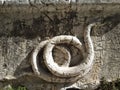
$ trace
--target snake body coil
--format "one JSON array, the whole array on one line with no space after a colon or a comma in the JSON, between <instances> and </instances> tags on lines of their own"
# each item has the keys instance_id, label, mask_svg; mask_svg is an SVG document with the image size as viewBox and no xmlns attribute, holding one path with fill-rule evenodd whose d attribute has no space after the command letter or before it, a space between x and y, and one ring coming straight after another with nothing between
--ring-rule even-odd
<instances>
[{"instance_id":1,"label":"snake body coil","mask_svg":"<svg viewBox=\"0 0 120 90\"><path fill-rule=\"evenodd\" d=\"M94 57L94 49L92 41L90 36L90 32L93 25L94 27L94 24L90 24L84 32L84 38L86 50L86 56L83 55L84 57L83 61L78 65L70 67L68 65L63 67L58 65L54 60L52 53L54 47L59 44L65 44L72 45L78 49L78 50L82 51L82 45L80 41L75 36L65 35L56 36L51 39L43 41L38 45L39 46L35 48L32 53L31 62L34 73L39 77L40 77L45 80L49 82L61 82L59 83L68 82L73 82L77 80L81 77L85 75L87 73L88 73L92 66ZM37 56L39 52L43 47L44 49L43 55L44 61L44 62L47 68L51 73L49 73L45 71L44 70L44 69L39 66L38 65L37 60ZM67 52L69 57L70 57L69 53L69 52L65 51ZM70 59L72 58L68 58Z\"/></svg>"}]
</instances>

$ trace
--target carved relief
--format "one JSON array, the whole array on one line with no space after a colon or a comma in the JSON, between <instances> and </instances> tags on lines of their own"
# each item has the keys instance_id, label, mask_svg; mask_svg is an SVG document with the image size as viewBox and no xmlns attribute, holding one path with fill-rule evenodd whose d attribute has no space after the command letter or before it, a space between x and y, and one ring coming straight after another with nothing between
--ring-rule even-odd
<instances>
[{"instance_id":1,"label":"carved relief","mask_svg":"<svg viewBox=\"0 0 120 90\"><path fill-rule=\"evenodd\" d=\"M40 42L40 44L33 50L31 60L32 68L34 72L35 75L41 78L46 81L51 82L57 82L61 83L66 82L73 82L77 80L81 77L82 77L89 72L92 66L94 57L94 49L92 41L90 35L90 33L92 26L96 25L94 24L90 24L84 32L84 39L86 50L86 52L84 52L82 44L78 38L74 36L66 35L64 35L56 36L51 39ZM72 54L71 56L72 50L71 53L69 49L71 46L75 48L79 51L81 55L77 54L75 58L72 58ZM39 54L39 52L42 52L44 54L41 54L43 59L38 58ZM78 63L76 64L71 65L73 61L76 61L77 59ZM61 56L59 53L58 52L64 53ZM40 65L40 63L41 62L45 65ZM82 57L82 61L81 59L80 57ZM62 58L57 58L60 57ZM65 57L62 57L63 56Z\"/></svg>"}]
</instances>

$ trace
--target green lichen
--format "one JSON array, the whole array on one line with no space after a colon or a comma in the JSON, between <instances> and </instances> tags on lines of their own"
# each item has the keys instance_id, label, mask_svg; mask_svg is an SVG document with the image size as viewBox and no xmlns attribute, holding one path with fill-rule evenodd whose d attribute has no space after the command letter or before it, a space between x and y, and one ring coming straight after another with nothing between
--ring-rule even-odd
<instances>
[{"instance_id":1,"label":"green lichen","mask_svg":"<svg viewBox=\"0 0 120 90\"><path fill-rule=\"evenodd\" d=\"M12 87L14 86L9 85L8 86L2 89L0 89L1 90L28 90L26 87L22 86Z\"/></svg>"}]
</instances>

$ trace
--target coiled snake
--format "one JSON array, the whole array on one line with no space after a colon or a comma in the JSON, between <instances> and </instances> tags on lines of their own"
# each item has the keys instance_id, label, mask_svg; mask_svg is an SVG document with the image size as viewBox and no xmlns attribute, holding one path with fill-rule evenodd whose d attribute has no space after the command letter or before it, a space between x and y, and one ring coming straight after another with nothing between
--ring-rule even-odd
<instances>
[{"instance_id":1,"label":"coiled snake","mask_svg":"<svg viewBox=\"0 0 120 90\"><path fill-rule=\"evenodd\" d=\"M40 44L34 49L32 53L31 60L32 68L35 74L36 75L46 81L51 82L57 82L61 83L68 82L73 82L77 80L81 77L88 73L90 70L92 66L94 58L94 49L92 41L90 35L90 33L92 26L96 25L94 24L90 24L84 32L84 38L85 46L87 50L86 51L86 55L88 56L84 56L83 54L84 58L83 61L78 65L70 67L68 65L63 67L58 65L54 60L53 57L52 53L53 49L55 46L55 45L59 44L63 44L63 43L65 44L72 45L78 49L78 50L82 51L82 45L79 39L77 39L77 37L69 35L64 35L56 36L51 39L40 42ZM43 56L44 62L47 68L50 72L45 71L43 68L41 68L37 62L37 56L39 52L44 46ZM66 51L69 57L69 61L71 59L70 54L70 53Z\"/></svg>"}]
</instances>

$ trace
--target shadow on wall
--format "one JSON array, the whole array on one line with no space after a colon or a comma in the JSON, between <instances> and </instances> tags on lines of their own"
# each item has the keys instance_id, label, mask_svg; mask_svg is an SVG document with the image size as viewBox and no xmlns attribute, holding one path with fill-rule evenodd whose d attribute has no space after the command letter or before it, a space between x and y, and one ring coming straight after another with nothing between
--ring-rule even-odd
<instances>
[{"instance_id":1,"label":"shadow on wall","mask_svg":"<svg viewBox=\"0 0 120 90\"><path fill-rule=\"evenodd\" d=\"M36 37L39 36L42 38L47 37L52 37L58 35L64 34L64 35L68 34L69 35L75 35L75 33L73 29L73 27L77 27L83 24L80 23L89 24L89 19L86 17L85 21L81 22L79 21L78 17L78 13L74 11L68 11L70 12L66 12L65 11L64 16L58 17L60 15L56 15L56 14L51 17L50 17L45 13L37 18L33 18L33 20L32 25L27 25L25 20L17 20L13 22L13 31L11 33L12 36L22 36L28 39L31 39ZM104 34L108 32L118 25L120 22L120 18L119 20L120 14L113 14L115 15L108 16L104 18L101 19L100 24L97 28L93 30L91 34L97 36L103 35ZM94 22L98 21L98 19L96 20L93 19L92 22ZM83 26L84 28L84 25Z\"/></svg>"},{"instance_id":2,"label":"shadow on wall","mask_svg":"<svg viewBox=\"0 0 120 90\"><path fill-rule=\"evenodd\" d=\"M59 15L56 15L59 13L52 15L50 18L49 13L43 12L42 13L39 17L35 18L33 18L32 23L31 25L27 25L26 21L25 19L21 20L17 20L13 22L13 29L11 33L12 36L22 36L29 39L34 38L37 36L41 36L39 37L44 38L45 36L47 37L51 37L56 35L65 34L74 34L70 31L72 30L74 26L78 26L80 25L77 20L77 12L75 11L67 11L69 12L64 12L64 15L61 15L59 18Z\"/></svg>"},{"instance_id":3,"label":"shadow on wall","mask_svg":"<svg viewBox=\"0 0 120 90\"><path fill-rule=\"evenodd\" d=\"M21 65L18 65L14 73L14 76L17 77L24 76L24 73L31 73L32 72L32 68L30 62L30 58L32 51L29 53L28 54L24 60L21 60L23 61L19 64Z\"/></svg>"},{"instance_id":4,"label":"shadow on wall","mask_svg":"<svg viewBox=\"0 0 120 90\"><path fill-rule=\"evenodd\" d=\"M32 21L31 24L28 24L29 20L25 19L18 19L13 21L11 25L12 25L12 30L8 31L9 30L4 30L0 32L0 36L8 36L23 37L27 39L31 39L35 38L39 36L43 39L46 37L52 37L54 36L63 34L64 35L76 35L76 33L81 32L83 32L84 28L89 24L95 22L100 22L100 23L96 29L95 27L92 31L91 35L98 36L102 35L108 32L118 25L120 22L120 18L119 20L120 14L118 13L104 17L105 16L100 17L99 15L97 19L96 17L98 16L93 17L85 16L80 17L79 12L78 12L74 10L70 10L68 11L61 12L57 12L51 13L46 11L42 12L41 13L39 17L34 17L31 19L30 20ZM76 32L74 31L78 30L78 32ZM8 28L10 27L4 26ZM77 26L77 29L76 28Z\"/></svg>"},{"instance_id":5,"label":"shadow on wall","mask_svg":"<svg viewBox=\"0 0 120 90\"><path fill-rule=\"evenodd\" d=\"M99 26L98 24L98 27L92 31L92 35L98 36L103 35L108 32L112 30L114 28L120 23L120 18L119 20L120 14L113 14L115 15L111 15L104 18L100 21L101 25Z\"/></svg>"}]
</instances>

